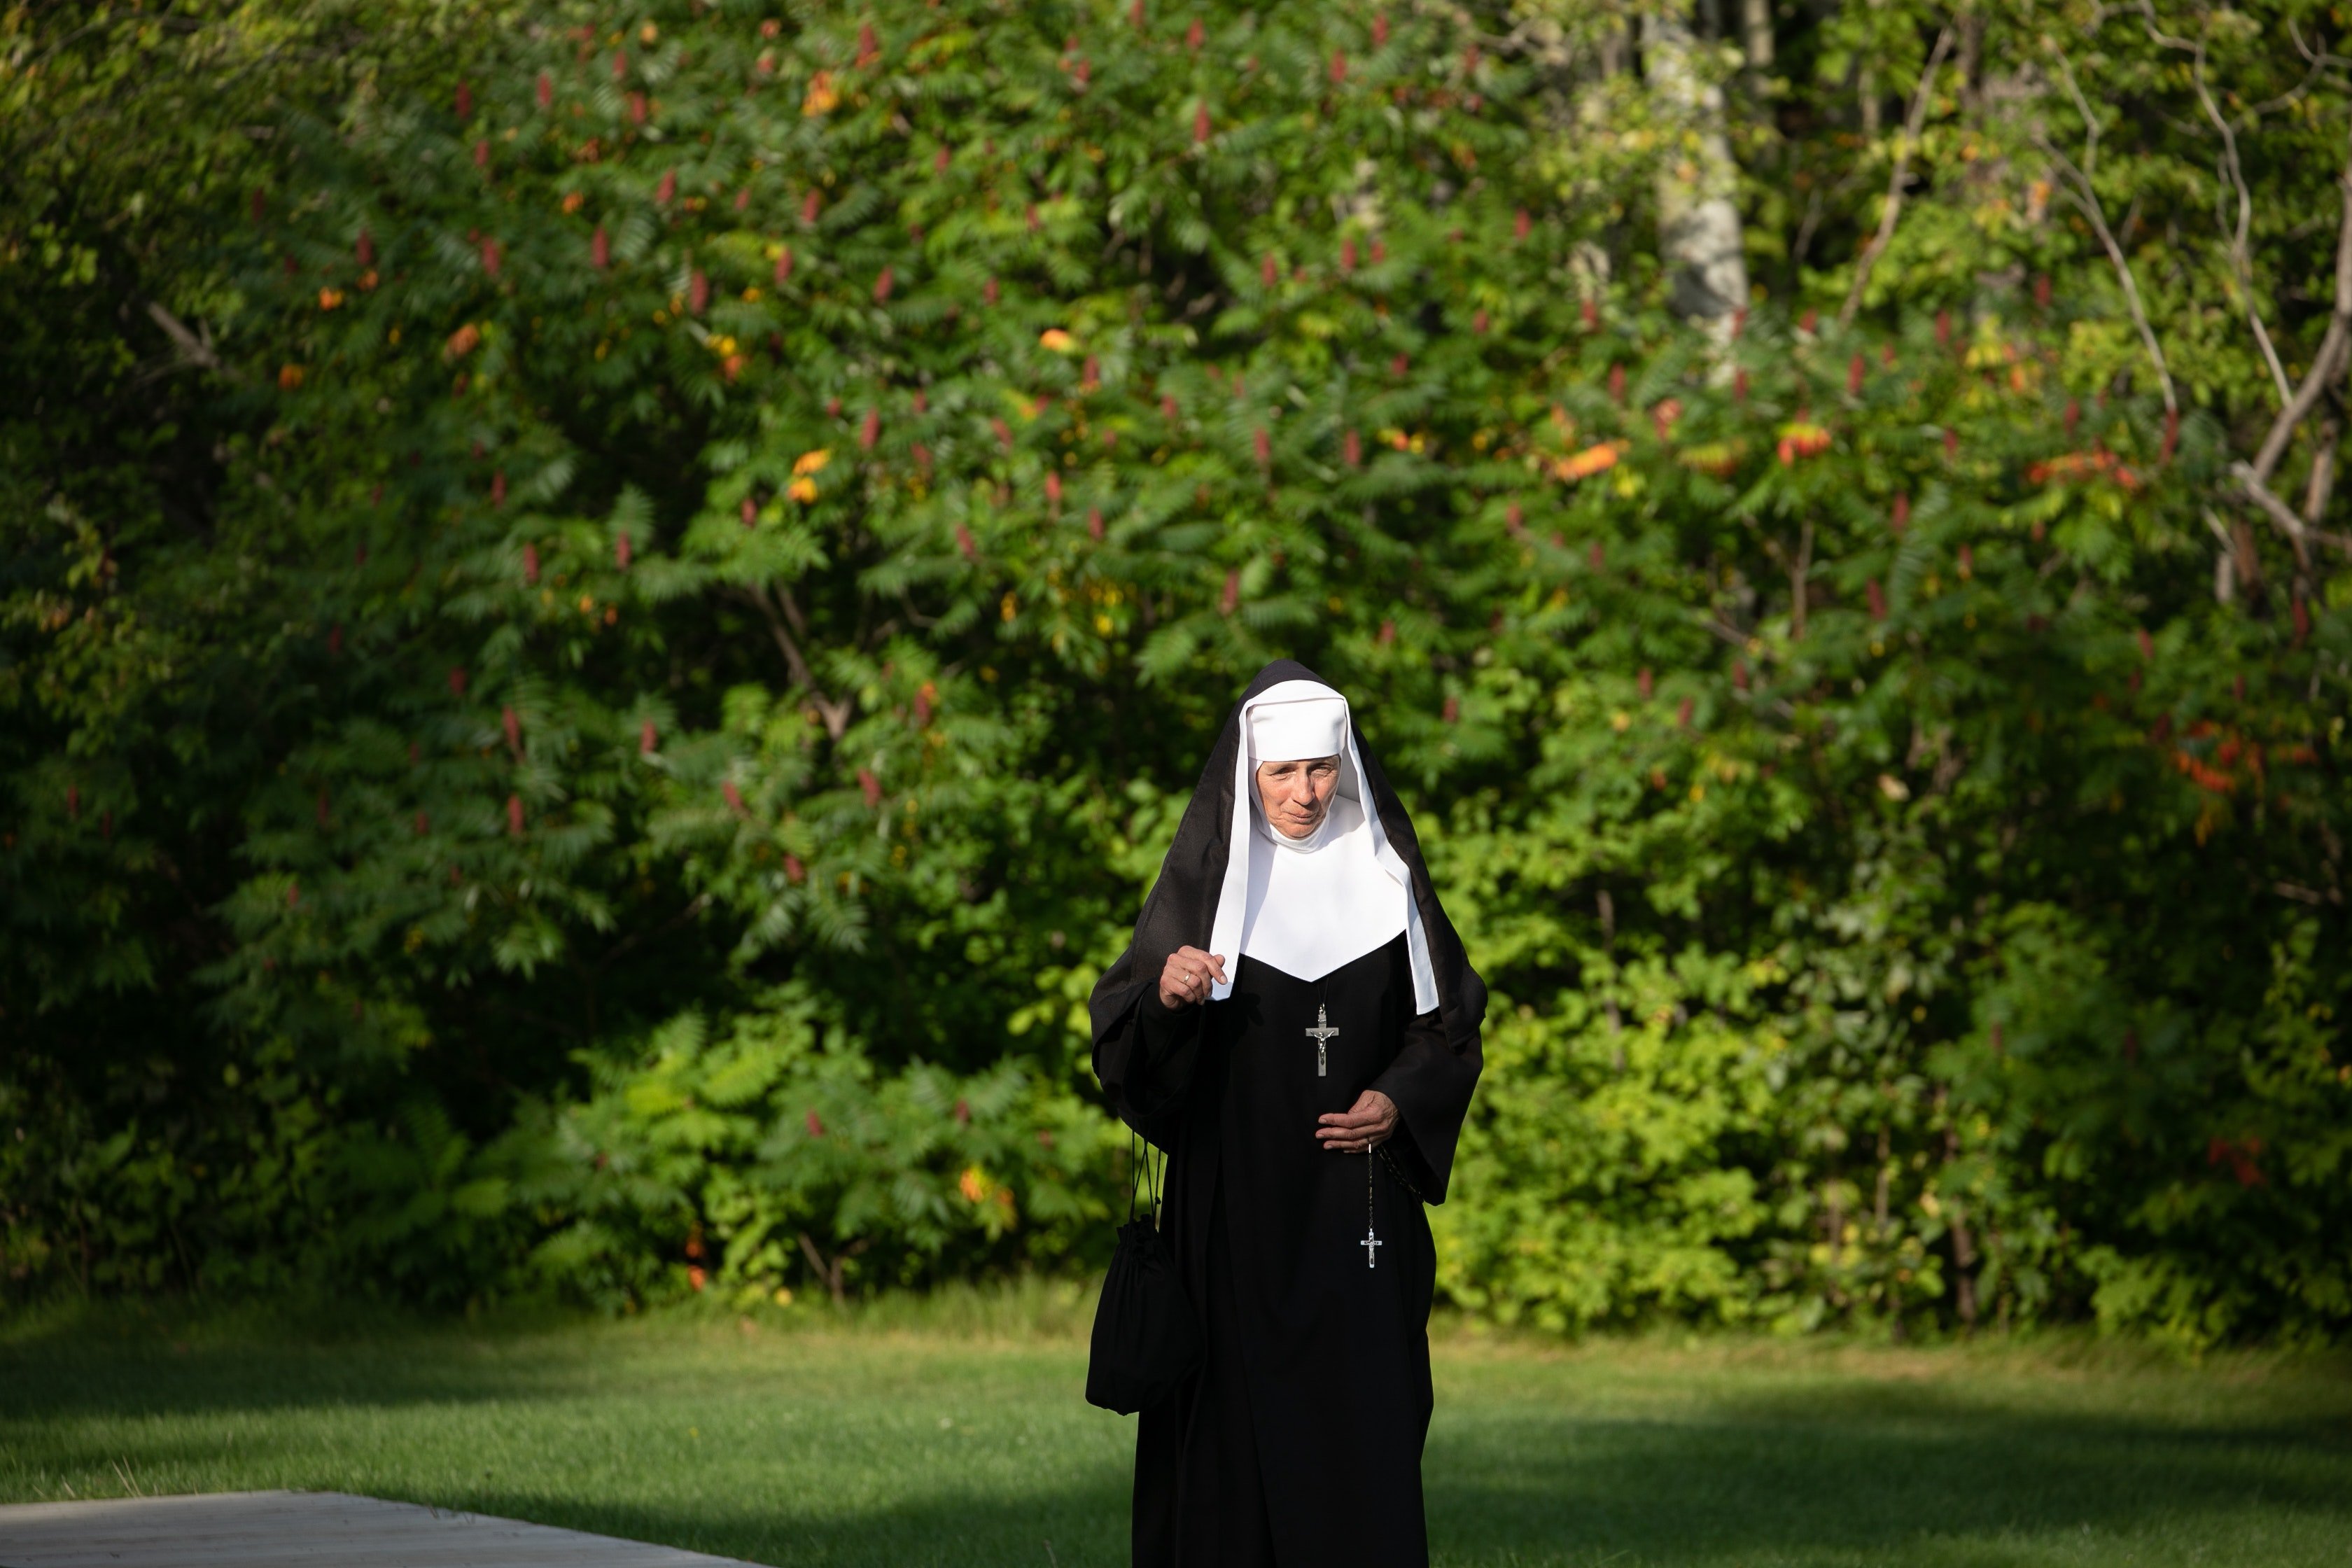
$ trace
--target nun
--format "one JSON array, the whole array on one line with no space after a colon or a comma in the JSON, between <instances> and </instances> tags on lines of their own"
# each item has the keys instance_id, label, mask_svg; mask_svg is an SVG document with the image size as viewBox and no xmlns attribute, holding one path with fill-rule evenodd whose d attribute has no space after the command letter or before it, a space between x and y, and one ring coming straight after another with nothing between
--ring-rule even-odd
<instances>
[{"instance_id":1,"label":"nun","mask_svg":"<svg viewBox=\"0 0 2352 1568\"><path fill-rule=\"evenodd\" d=\"M1455 1143L1479 1070L1486 991L1434 893L1410 819L1365 743L1342 694L1286 659L1261 670L1224 723L1126 951L1103 975L1090 1000L1095 1068L1118 1114L1170 1158L1162 1227L1207 1343L1202 1365L1172 1396L1139 1415L1133 1507L1133 1562L1140 1568L1425 1568L1428 1559L1420 1468L1432 1401L1426 1325L1433 1291L1434 1255L1423 1205L1444 1200Z\"/></svg>"}]
</instances>

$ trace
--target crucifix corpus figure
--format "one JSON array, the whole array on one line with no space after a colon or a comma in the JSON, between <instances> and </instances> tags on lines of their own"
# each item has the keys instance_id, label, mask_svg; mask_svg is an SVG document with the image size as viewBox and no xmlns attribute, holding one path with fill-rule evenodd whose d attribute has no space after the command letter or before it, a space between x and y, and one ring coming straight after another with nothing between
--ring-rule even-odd
<instances>
[{"instance_id":1,"label":"crucifix corpus figure","mask_svg":"<svg viewBox=\"0 0 2352 1568\"><path fill-rule=\"evenodd\" d=\"M1095 1067L1120 1116L1171 1157L1161 1228L1206 1344L1200 1370L1139 1421L1131 1552L1137 1568L1255 1568L1342 1562L1353 1568L1427 1568L1420 1459L1432 1405L1426 1325L1433 1288L1434 1255L1421 1203L1443 1200L1456 1141L1478 1072L1486 990L1432 889L1410 819L1357 729L1344 696L1286 659L1263 669L1224 722L1127 951L1105 973L1091 999ZM1353 1161L1364 1158L1366 1227L1356 1240ZM1297 1047L1302 1035L1318 1047L1312 1074Z\"/></svg>"},{"instance_id":2,"label":"crucifix corpus figure","mask_svg":"<svg viewBox=\"0 0 2352 1568\"><path fill-rule=\"evenodd\" d=\"M1328 1048L1329 1041L1339 1036L1339 1030L1328 1025L1326 1006L1318 1004L1316 1025L1306 1029L1304 1033L1317 1042L1317 1077L1328 1077Z\"/></svg>"}]
</instances>

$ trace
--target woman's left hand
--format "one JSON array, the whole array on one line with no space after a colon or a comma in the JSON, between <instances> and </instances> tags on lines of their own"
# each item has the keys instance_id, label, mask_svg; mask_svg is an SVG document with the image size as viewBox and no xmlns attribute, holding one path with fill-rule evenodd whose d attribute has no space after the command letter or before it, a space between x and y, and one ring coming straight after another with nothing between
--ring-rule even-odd
<instances>
[{"instance_id":1,"label":"woman's left hand","mask_svg":"<svg viewBox=\"0 0 2352 1568\"><path fill-rule=\"evenodd\" d=\"M1360 1154L1387 1141L1392 1135L1400 1115L1394 1102L1378 1090L1366 1089L1348 1112L1320 1115L1317 1137L1328 1151Z\"/></svg>"}]
</instances>

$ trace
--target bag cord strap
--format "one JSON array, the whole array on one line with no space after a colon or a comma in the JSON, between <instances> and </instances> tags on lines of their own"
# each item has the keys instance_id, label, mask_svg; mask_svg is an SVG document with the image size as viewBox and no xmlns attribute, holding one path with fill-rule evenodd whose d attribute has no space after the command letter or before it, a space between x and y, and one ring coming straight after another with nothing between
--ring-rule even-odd
<instances>
[{"instance_id":1,"label":"bag cord strap","mask_svg":"<svg viewBox=\"0 0 2352 1568\"><path fill-rule=\"evenodd\" d=\"M1149 1212L1156 1229L1161 1199L1160 1183L1150 1163L1150 1152L1130 1128L1130 1185L1128 1220L1130 1225L1136 1220L1136 1199L1139 1188L1149 1188Z\"/></svg>"}]
</instances>

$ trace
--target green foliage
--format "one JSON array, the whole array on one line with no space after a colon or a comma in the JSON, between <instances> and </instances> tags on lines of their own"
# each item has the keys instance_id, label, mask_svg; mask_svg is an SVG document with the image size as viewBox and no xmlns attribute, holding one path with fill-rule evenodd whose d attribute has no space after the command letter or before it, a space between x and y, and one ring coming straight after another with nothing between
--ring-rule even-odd
<instances>
[{"instance_id":1,"label":"green foliage","mask_svg":"<svg viewBox=\"0 0 2352 1568\"><path fill-rule=\"evenodd\" d=\"M1366 9L1170 12L887 1L859 16L723 5L363 21L333 9L197 18L182 63L243 88L268 136L140 120L85 174L61 129L117 101L145 22L6 24L26 188L0 232L14 377L0 573L1 1022L26 1044L1 1070L0 1236L13 1291L319 1282L446 1300L556 1289L604 1302L904 1283L1094 1258L1122 1171L1085 1071L1084 994L1119 945L1217 718L1259 661L1294 653L1346 688L1418 814L1436 879L1496 995L1488 1069L1439 1229L1444 1289L1466 1306L1559 1329L1662 1315L1944 1326L2087 1313L2187 1338L2341 1332L2352 1288L2326 1240L2347 1233L2340 753L2351 587L2316 544L2275 534L2238 479L2278 400L2228 301L2256 296L2299 376L2325 324L2334 148L2350 96L2326 56L2307 86L2220 13L2191 70L2171 35L2021 8L1961 18L1966 60L1927 82L1920 178L1867 279L1816 260L1875 231L1895 139L1848 133L1856 60L1878 94L1917 90L1946 18L1909 6L1788 26L1780 78L1730 82L1759 300L1738 322L1681 323L1646 237L1690 127L1583 48L1622 20L1583 11L1497 40L1493 17ZM2239 167L2264 195L2242 253L2213 225L2205 79L2231 80ZM2149 358L2098 226L2111 221L2167 363ZM2279 472L2320 473L2341 427L2314 423ZM318 67L284 37L348 45Z\"/></svg>"},{"instance_id":2,"label":"green foliage","mask_svg":"<svg viewBox=\"0 0 2352 1568\"><path fill-rule=\"evenodd\" d=\"M785 994L737 1018L728 1038L713 1041L699 1015L685 1014L655 1031L638 1059L593 1059L590 1094L580 1103L530 1108L482 1161L474 1200L482 1210L568 1216L529 1257L528 1272L544 1285L584 1290L613 1304L709 1285L746 1304L782 1291L805 1267L838 1299L857 1281L906 1282L976 1270L1025 1249L1047 1258L1092 1256L1110 1213L1098 1194L1118 1142L1102 1119L1063 1088L1040 1085L1011 1061L966 1078L920 1064L887 1077L835 1026L820 1038L807 998ZM463 1274L435 1259L437 1278Z\"/></svg>"}]
</instances>

